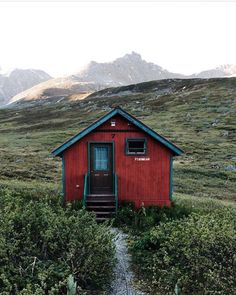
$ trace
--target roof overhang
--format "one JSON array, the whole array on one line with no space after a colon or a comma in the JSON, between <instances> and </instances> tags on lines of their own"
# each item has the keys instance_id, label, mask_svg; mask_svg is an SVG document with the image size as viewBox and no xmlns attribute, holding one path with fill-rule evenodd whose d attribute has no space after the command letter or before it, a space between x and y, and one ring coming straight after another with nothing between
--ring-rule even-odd
<instances>
[{"instance_id":1,"label":"roof overhang","mask_svg":"<svg viewBox=\"0 0 236 295\"><path fill-rule=\"evenodd\" d=\"M178 147L168 140L134 117L119 107L117 107L83 130L74 136L58 147L51 152L55 156L60 156L64 153L63 152L81 139L94 130L110 119L116 115L120 115L139 128L146 133L169 149L173 152L173 155L178 156L182 154L183 154L183 150Z\"/></svg>"}]
</instances>

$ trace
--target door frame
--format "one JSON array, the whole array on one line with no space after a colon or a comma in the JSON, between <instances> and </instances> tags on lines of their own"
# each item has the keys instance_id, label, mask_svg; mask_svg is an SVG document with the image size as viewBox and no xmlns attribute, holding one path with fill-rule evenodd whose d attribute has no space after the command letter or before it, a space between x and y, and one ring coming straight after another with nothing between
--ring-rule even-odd
<instances>
[{"instance_id":1,"label":"door frame","mask_svg":"<svg viewBox=\"0 0 236 295\"><path fill-rule=\"evenodd\" d=\"M91 145L94 144L111 144L112 148L112 171L113 175L114 176L115 170L115 145L114 141L88 141L87 150L88 148L88 168L89 180L88 191L90 195L90 175L91 171L90 167L91 161ZM113 177L112 186L113 184L113 191L114 189L114 177Z\"/></svg>"}]
</instances>

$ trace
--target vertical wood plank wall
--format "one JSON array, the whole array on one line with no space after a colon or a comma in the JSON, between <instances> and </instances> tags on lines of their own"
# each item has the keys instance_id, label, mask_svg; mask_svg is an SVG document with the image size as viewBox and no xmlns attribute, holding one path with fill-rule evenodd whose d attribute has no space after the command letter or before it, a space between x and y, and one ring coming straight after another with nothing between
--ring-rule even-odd
<instances>
[{"instance_id":1,"label":"vertical wood plank wall","mask_svg":"<svg viewBox=\"0 0 236 295\"><path fill-rule=\"evenodd\" d=\"M115 171L118 176L118 185L119 201L127 200L135 202L135 206L139 207L143 202L145 206L152 205L170 205L170 165L171 151L142 131L135 126L131 124L125 119L119 116L116 116L80 140L64 152L64 168L65 177L64 188L66 201L82 199L83 195L84 181L84 176L88 171L88 142L93 141L113 141L115 146ZM129 155L125 155L125 143L127 138L147 138L147 153L145 156ZM134 158L150 158L150 161L138 161ZM112 127L110 122L116 120L116 126Z\"/></svg>"}]
</instances>

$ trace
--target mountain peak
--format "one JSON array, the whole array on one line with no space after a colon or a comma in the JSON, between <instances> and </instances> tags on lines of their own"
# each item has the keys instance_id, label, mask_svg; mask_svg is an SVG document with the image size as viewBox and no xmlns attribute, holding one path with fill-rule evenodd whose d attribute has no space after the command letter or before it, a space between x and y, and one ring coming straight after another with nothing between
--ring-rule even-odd
<instances>
[{"instance_id":1,"label":"mountain peak","mask_svg":"<svg viewBox=\"0 0 236 295\"><path fill-rule=\"evenodd\" d=\"M45 72L41 70L29 69L21 69L17 68L12 70L8 70L8 72L3 72L3 70L0 74L0 105L8 103L8 102L12 97L21 92L25 90L30 88L35 85L50 79L52 77Z\"/></svg>"},{"instance_id":2,"label":"mountain peak","mask_svg":"<svg viewBox=\"0 0 236 295\"><path fill-rule=\"evenodd\" d=\"M73 76L79 81L92 81L98 84L108 87L126 85L149 81L152 80L157 80L169 78L183 78L185 75L175 74L171 73L164 69L158 65L153 64L143 60L140 54L134 51L114 60L113 62L102 63L98 63L93 61L88 64L83 70Z\"/></svg>"},{"instance_id":3,"label":"mountain peak","mask_svg":"<svg viewBox=\"0 0 236 295\"><path fill-rule=\"evenodd\" d=\"M231 75L235 74L236 72L236 65L232 64L225 64L220 66L216 69L219 69L225 72L226 74Z\"/></svg>"},{"instance_id":4,"label":"mountain peak","mask_svg":"<svg viewBox=\"0 0 236 295\"><path fill-rule=\"evenodd\" d=\"M101 62L92 61L79 72L63 78L54 79L40 84L35 88L22 93L13 98L12 101L23 99L31 99L35 98L48 97L48 93L52 93L59 96L68 96L74 94L81 98L80 94L90 93L96 90L112 87L123 86L156 80L171 79L203 78L228 77L236 76L236 65L227 64L191 75L187 76L182 74L170 72L157 64L144 60L140 54L134 51L130 52L110 62ZM47 81L51 77L46 75L43 71L30 69L26 70L20 70L16 69L8 78L0 74L0 105L2 100L4 104L10 97L19 92L43 81Z\"/></svg>"},{"instance_id":5,"label":"mountain peak","mask_svg":"<svg viewBox=\"0 0 236 295\"><path fill-rule=\"evenodd\" d=\"M132 51L130 54L126 54L122 57L120 58L123 59L121 58L128 59L138 61L142 61L142 58L140 54L135 52L136 51Z\"/></svg>"}]
</instances>

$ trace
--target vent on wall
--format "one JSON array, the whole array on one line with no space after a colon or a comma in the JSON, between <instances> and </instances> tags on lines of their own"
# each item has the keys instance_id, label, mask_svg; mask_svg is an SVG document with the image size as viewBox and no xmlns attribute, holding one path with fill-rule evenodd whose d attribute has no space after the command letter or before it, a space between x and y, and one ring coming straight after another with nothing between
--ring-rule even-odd
<instances>
[{"instance_id":1,"label":"vent on wall","mask_svg":"<svg viewBox=\"0 0 236 295\"><path fill-rule=\"evenodd\" d=\"M114 127L116 126L116 121L111 121L111 126Z\"/></svg>"}]
</instances>

